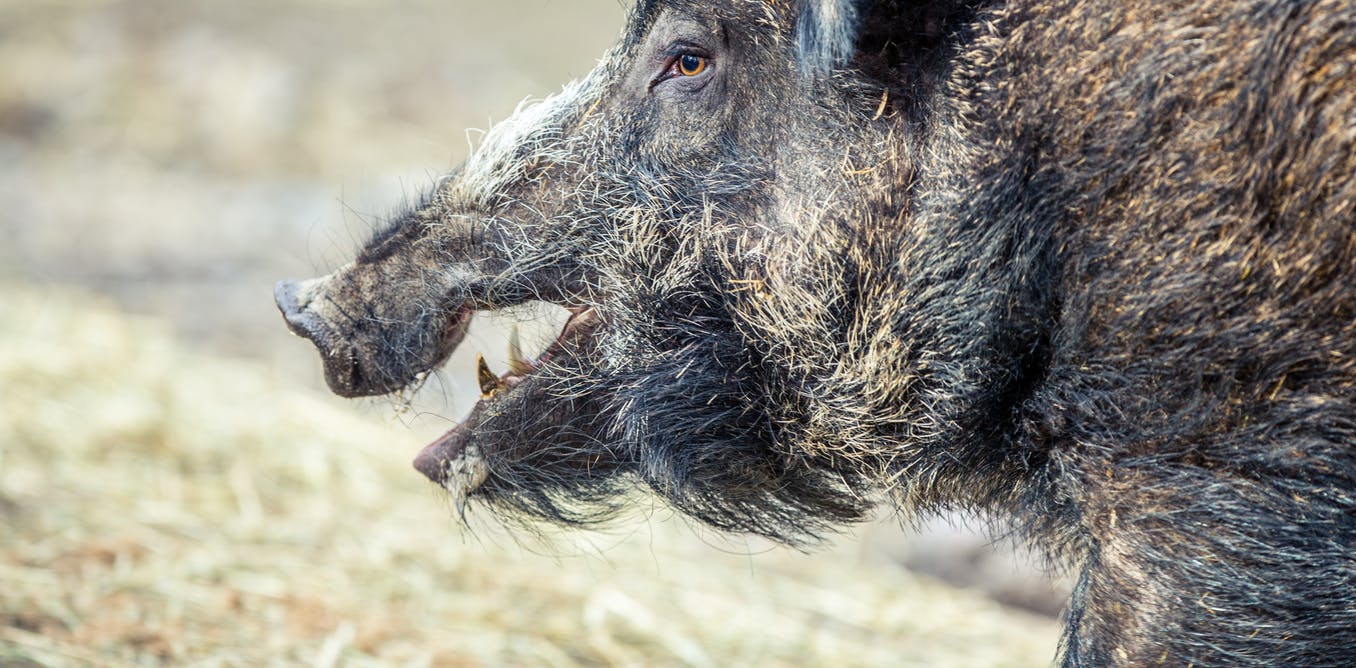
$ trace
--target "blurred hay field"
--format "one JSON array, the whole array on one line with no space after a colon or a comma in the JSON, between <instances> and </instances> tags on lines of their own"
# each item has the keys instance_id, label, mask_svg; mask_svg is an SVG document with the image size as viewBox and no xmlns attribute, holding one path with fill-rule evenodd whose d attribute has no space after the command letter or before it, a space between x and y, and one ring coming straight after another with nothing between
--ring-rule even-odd
<instances>
[{"instance_id":1,"label":"blurred hay field","mask_svg":"<svg viewBox=\"0 0 1356 668\"><path fill-rule=\"evenodd\" d=\"M1057 634L1053 620L1013 612L974 593L955 590L875 560L846 538L836 551L809 556L753 544L703 540L676 523L653 523L624 533L552 538L547 554L488 526L470 534L455 524L443 499L407 467L419 443L402 427L359 417L280 383L260 364L192 354L154 324L122 315L106 304L53 291L8 285L0 318L0 640L0 665L839 666L1033 666L1049 664Z\"/></svg>"},{"instance_id":2,"label":"blurred hay field","mask_svg":"<svg viewBox=\"0 0 1356 668\"><path fill-rule=\"evenodd\" d=\"M637 522L607 534L553 536L547 545L504 532L480 516L473 534L456 524L442 497L407 464L421 445L467 410L471 360L478 349L502 365L502 328L481 320L444 374L403 413L383 404L340 401L325 392L314 350L286 334L268 296L274 279L315 275L346 259L371 226L466 155L465 127L485 127L530 95L542 96L589 69L620 26L621 8L614 0L399 0L98 0L59 2L0 2L0 7L0 295L0 667L93 665L766 666L1020 666L1049 664L1057 639L1057 624L911 574L890 560L890 526L813 557L693 532L678 522ZM948 547L931 555L946 568L973 572L972 556Z\"/></svg>"}]
</instances>

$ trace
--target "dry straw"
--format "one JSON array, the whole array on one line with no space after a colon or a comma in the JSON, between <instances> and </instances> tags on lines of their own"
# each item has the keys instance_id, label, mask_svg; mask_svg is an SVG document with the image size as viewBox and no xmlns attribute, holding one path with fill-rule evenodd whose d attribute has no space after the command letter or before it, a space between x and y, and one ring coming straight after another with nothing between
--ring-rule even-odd
<instances>
[{"instance_id":1,"label":"dry straw","mask_svg":"<svg viewBox=\"0 0 1356 668\"><path fill-rule=\"evenodd\" d=\"M1055 622L1008 611L971 593L956 591L861 557L851 547L811 556L761 546L717 547L674 522L657 523L631 534L554 540L547 556L490 527L470 535L453 521L443 499L406 464L419 445L408 429L363 418L330 398L287 388L261 366L189 353L153 324L130 319L99 303L47 290L10 285L0 312L0 665L390 666L1048 666L1058 634Z\"/></svg>"}]
</instances>

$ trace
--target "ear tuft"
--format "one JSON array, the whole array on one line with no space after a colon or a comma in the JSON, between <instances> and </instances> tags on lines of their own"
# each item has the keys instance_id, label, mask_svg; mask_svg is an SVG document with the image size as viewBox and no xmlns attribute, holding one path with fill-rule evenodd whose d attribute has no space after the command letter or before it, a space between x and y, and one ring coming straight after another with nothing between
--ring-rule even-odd
<instances>
[{"instance_id":1,"label":"ear tuft","mask_svg":"<svg viewBox=\"0 0 1356 668\"><path fill-rule=\"evenodd\" d=\"M802 70L806 72L826 72L843 65L852 59L862 17L869 0L800 0L800 13L796 28L796 40L801 59Z\"/></svg>"}]
</instances>

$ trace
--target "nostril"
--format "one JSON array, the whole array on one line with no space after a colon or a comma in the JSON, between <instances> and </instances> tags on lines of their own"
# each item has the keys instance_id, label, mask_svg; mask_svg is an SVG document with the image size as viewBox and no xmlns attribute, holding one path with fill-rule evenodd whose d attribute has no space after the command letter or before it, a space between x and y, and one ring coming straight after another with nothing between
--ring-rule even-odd
<instances>
[{"instance_id":1,"label":"nostril","mask_svg":"<svg viewBox=\"0 0 1356 668\"><path fill-rule=\"evenodd\" d=\"M314 298L316 281L302 281L281 280L276 283L274 289L275 301L291 333L311 341L321 353L327 383L334 392L345 397L363 396L388 391L386 387L380 387L369 381L352 349L315 308Z\"/></svg>"}]
</instances>

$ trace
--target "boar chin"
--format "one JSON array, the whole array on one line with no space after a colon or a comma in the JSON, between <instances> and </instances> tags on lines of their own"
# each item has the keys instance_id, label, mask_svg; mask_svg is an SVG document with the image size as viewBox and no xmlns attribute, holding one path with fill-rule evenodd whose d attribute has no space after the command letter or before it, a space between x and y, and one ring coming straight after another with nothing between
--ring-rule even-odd
<instances>
[{"instance_id":1,"label":"boar chin","mask_svg":"<svg viewBox=\"0 0 1356 668\"><path fill-rule=\"evenodd\" d=\"M579 397L564 396L552 391L554 378L583 373L592 349L593 335L603 323L596 310L588 308L576 308L556 340L538 357L530 360L522 357L513 343L509 371L495 376L480 359L479 381L482 397L463 421L423 449L413 463L417 470L452 494L459 506L491 478L493 471L518 464L524 459L540 455L542 441L551 441L560 449L563 441L573 438L595 439L599 436L580 425L579 415L593 413L575 404L585 400ZM581 456L578 461L560 461L555 464L586 470L597 462Z\"/></svg>"}]
</instances>

